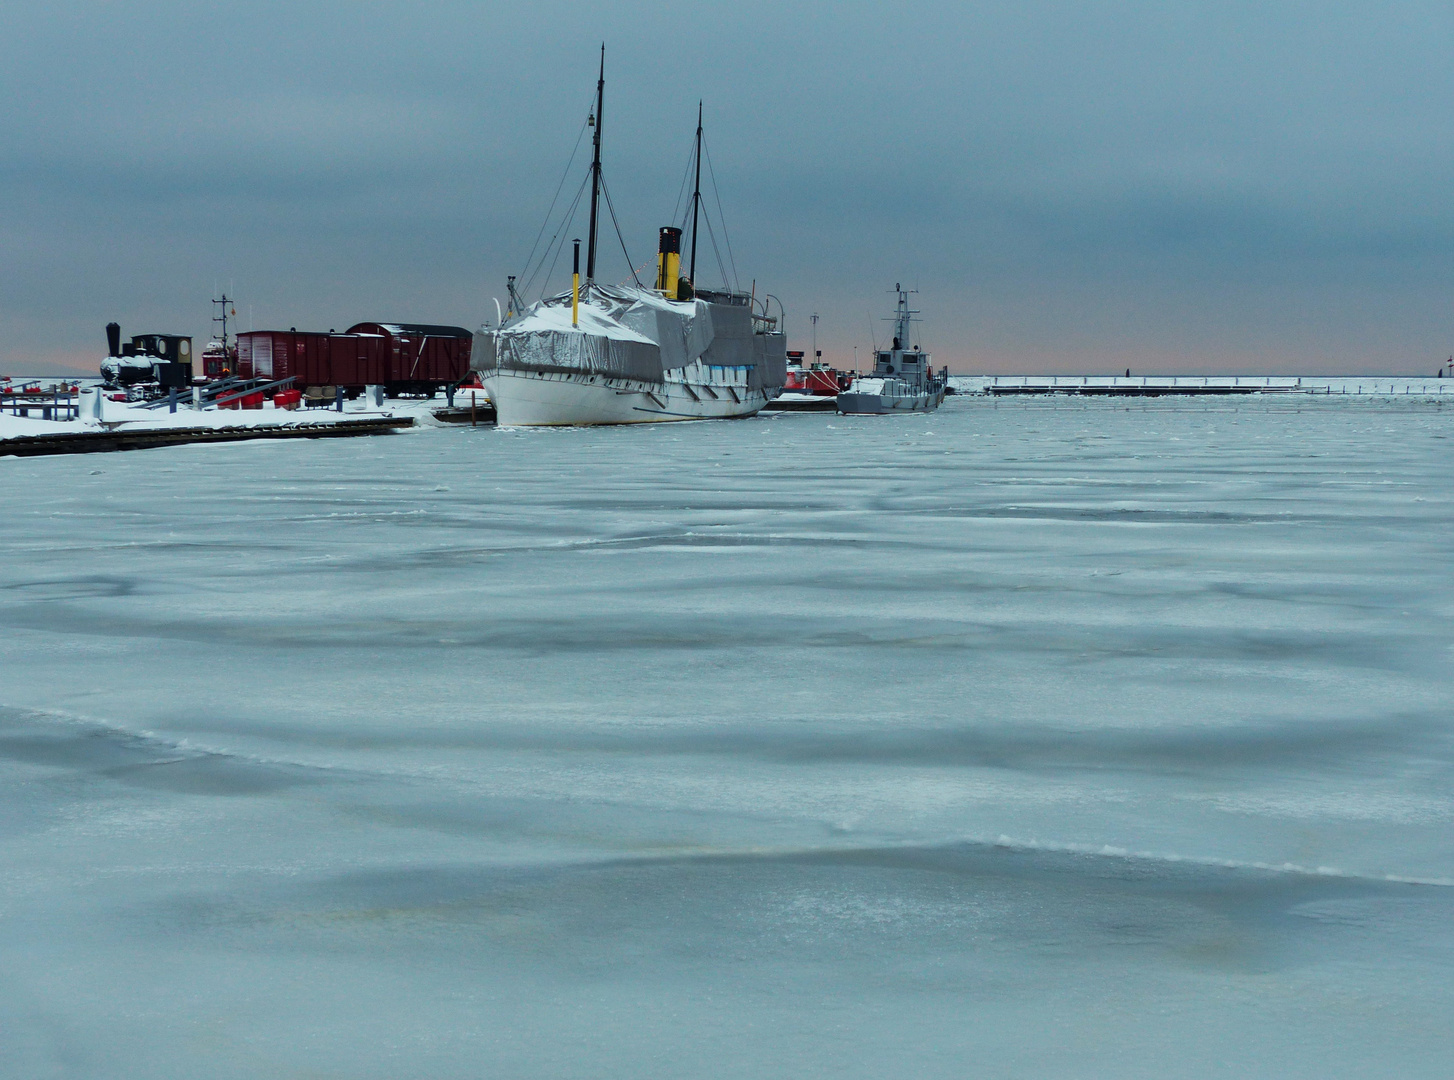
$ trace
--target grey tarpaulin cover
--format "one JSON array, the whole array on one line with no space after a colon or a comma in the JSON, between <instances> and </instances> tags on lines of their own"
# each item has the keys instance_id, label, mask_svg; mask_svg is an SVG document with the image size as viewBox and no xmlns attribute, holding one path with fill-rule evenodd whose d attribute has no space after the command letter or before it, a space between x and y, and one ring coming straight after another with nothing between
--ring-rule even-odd
<instances>
[{"instance_id":1,"label":"grey tarpaulin cover","mask_svg":"<svg viewBox=\"0 0 1454 1080\"><path fill-rule=\"evenodd\" d=\"M490 342L476 341L473 367L484 372L498 369L591 374L661 383L665 373L700 361L707 365L750 368L748 385L772 389L783 386L786 369L785 339L781 333L754 333L750 309L744 304L720 304L701 300L673 301L651 290L590 284L582 288L578 325L571 326L571 295L567 293L544 300L488 337Z\"/></svg>"}]
</instances>

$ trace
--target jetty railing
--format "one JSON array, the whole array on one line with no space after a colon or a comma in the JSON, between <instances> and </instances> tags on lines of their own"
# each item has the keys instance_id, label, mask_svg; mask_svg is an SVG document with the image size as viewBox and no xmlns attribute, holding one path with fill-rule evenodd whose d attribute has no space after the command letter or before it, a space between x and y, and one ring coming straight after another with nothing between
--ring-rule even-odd
<instances>
[{"instance_id":1,"label":"jetty railing","mask_svg":"<svg viewBox=\"0 0 1454 1080\"><path fill-rule=\"evenodd\" d=\"M272 381L259 378L245 378L230 376L204 385L191 388L193 392L184 396L175 390L166 396L144 403L142 407L149 410L167 408L174 413L178 404L191 405L195 402L203 408L214 405L224 407L244 397L255 394L266 394L274 390L290 388L296 377Z\"/></svg>"},{"instance_id":2,"label":"jetty railing","mask_svg":"<svg viewBox=\"0 0 1454 1080\"><path fill-rule=\"evenodd\" d=\"M8 388L0 389L0 412L9 411L16 416L29 417L37 412L42 420L75 420L78 416L78 393L68 389L54 388L48 391L42 390L38 387L25 387L18 389Z\"/></svg>"}]
</instances>

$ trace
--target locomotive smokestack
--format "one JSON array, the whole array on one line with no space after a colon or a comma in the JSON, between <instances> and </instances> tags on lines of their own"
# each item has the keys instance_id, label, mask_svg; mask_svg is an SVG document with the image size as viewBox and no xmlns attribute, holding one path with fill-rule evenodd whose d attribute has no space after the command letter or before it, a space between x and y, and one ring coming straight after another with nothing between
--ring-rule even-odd
<instances>
[{"instance_id":1,"label":"locomotive smokestack","mask_svg":"<svg viewBox=\"0 0 1454 1080\"><path fill-rule=\"evenodd\" d=\"M121 329L118 323L114 322L109 322L106 327L106 331L108 344L108 356L116 357L120 355L120 333Z\"/></svg>"}]
</instances>

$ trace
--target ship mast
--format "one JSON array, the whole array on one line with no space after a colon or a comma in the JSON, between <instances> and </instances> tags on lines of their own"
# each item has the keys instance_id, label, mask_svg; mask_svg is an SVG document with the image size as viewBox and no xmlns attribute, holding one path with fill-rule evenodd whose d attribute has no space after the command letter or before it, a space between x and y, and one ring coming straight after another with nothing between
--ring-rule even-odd
<instances>
[{"instance_id":1,"label":"ship mast","mask_svg":"<svg viewBox=\"0 0 1454 1080\"><path fill-rule=\"evenodd\" d=\"M696 285L695 265L697 250L698 216L700 204L701 156L702 136L703 132L702 123L702 103L699 99L699 119L696 131L695 172L695 186L693 198L693 219L692 242L689 271L689 278L695 291Z\"/></svg>"},{"instance_id":2,"label":"ship mast","mask_svg":"<svg viewBox=\"0 0 1454 1080\"><path fill-rule=\"evenodd\" d=\"M220 315L216 315L211 319L215 323L221 323L221 340L225 354L228 347L228 328L229 308L234 302L233 298L227 297L223 291L219 299L215 298L211 301L213 305L220 307ZM235 307L230 312L235 316Z\"/></svg>"},{"instance_id":3,"label":"ship mast","mask_svg":"<svg viewBox=\"0 0 1454 1080\"><path fill-rule=\"evenodd\" d=\"M908 297L910 293L918 290L904 290L901 283L896 283L896 291L898 295L898 305L895 320L897 348L903 351L915 351L910 342L912 316L918 312L908 307Z\"/></svg>"},{"instance_id":4,"label":"ship mast","mask_svg":"<svg viewBox=\"0 0 1454 1080\"><path fill-rule=\"evenodd\" d=\"M592 186L588 238L587 268L586 277L588 283L593 282L597 249L598 215L598 204L601 174L601 134L603 115L604 61L604 43L601 47L600 74L598 78L597 101L594 122L592 177Z\"/></svg>"}]
</instances>

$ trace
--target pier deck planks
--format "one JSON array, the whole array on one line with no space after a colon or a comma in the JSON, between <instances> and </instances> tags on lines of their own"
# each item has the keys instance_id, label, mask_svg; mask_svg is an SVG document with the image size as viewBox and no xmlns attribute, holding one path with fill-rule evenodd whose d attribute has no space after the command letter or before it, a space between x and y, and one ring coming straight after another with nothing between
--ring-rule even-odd
<instances>
[{"instance_id":1,"label":"pier deck planks","mask_svg":"<svg viewBox=\"0 0 1454 1080\"><path fill-rule=\"evenodd\" d=\"M413 418L382 417L367 419L271 426L170 428L70 432L17 437L0 441L0 456L27 456L120 451L193 443L219 442L258 439L341 437L386 434L414 425Z\"/></svg>"}]
</instances>

